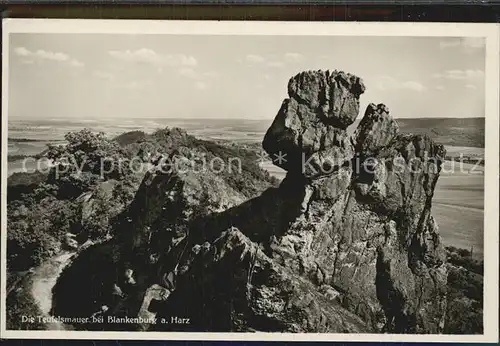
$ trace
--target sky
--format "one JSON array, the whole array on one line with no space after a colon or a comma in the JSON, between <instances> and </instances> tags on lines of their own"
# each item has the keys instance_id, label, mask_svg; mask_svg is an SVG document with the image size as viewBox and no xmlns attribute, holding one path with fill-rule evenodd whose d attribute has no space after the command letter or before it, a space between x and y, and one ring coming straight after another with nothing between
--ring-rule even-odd
<instances>
[{"instance_id":1,"label":"sky","mask_svg":"<svg viewBox=\"0 0 500 346\"><path fill-rule=\"evenodd\" d=\"M341 70L355 74L364 80L367 89L360 99L362 116L369 103L385 103L395 118L442 117L483 117L485 100L485 47L483 38L419 37L274 36L182 35L79 34L15 34L9 36L9 118L37 119L67 118L80 119L117 118L200 118L273 119L287 95L287 83L290 77L304 70Z\"/></svg>"}]
</instances>

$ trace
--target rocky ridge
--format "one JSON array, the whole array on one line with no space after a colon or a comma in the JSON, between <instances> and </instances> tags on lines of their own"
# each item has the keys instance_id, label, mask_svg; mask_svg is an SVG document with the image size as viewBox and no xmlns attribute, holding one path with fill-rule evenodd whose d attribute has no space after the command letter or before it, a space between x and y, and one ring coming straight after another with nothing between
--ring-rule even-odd
<instances>
[{"instance_id":1,"label":"rocky ridge","mask_svg":"<svg viewBox=\"0 0 500 346\"><path fill-rule=\"evenodd\" d=\"M446 266L437 224L431 214L432 198L445 153L444 148L425 136L399 133L398 126L385 105L370 104L353 136L348 135L346 128L354 122L359 112L359 99L365 89L362 79L351 74L335 71L306 71L292 77L288 85L288 96L263 139L263 147L288 174L279 187L271 187L249 200L222 177L212 172L199 173L198 169L165 172L161 163L146 175L132 204L116 223L117 234L112 241L90 248L63 274L57 287L55 311L60 315L89 315L101 304L114 305L108 314L133 316L144 315L144 308L158 317L185 316L190 318L190 325L140 324L134 328L154 330L323 332L359 332L438 333L442 331L446 304ZM159 286L169 291L167 297L146 307L143 303L146 290ZM63 293L75 287L86 287L88 292L77 304ZM194 151L187 155L171 154L168 161L193 164ZM84 265L96 268L87 276L78 271ZM119 297L108 287L121 286Z\"/></svg>"}]
</instances>

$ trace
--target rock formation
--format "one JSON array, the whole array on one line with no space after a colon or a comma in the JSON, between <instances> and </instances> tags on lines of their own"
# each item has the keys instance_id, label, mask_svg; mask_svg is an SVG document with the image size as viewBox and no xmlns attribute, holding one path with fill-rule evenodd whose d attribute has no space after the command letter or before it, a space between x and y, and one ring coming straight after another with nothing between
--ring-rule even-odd
<instances>
[{"instance_id":1,"label":"rock formation","mask_svg":"<svg viewBox=\"0 0 500 346\"><path fill-rule=\"evenodd\" d=\"M274 158L284 155L285 160L274 160L277 165L288 171L294 172L305 168L304 175L309 177L330 174L345 162L351 160L354 155L354 150L350 137L345 129L355 121L359 111L359 98L366 88L363 83L358 77L342 72L317 71L301 73L290 79L288 89L290 98L284 100L281 108L263 140L263 148ZM307 161L307 165L302 164Z\"/></svg>"},{"instance_id":2,"label":"rock formation","mask_svg":"<svg viewBox=\"0 0 500 346\"><path fill-rule=\"evenodd\" d=\"M129 300L121 303L131 315L144 314L144 297L150 286L168 288L168 300L156 300L152 309L158 318L190 317L190 325L160 324L149 326L155 330L239 331L435 333L442 331L446 299L445 295L446 275L444 256L437 225L431 214L432 197L445 151L428 137L399 133L398 126L386 106L370 104L354 135L350 136L346 129L358 117L360 96L366 88L360 78L343 72L308 71L291 78L288 87L289 94L264 138L263 147L288 174L278 188L269 188L259 196L249 200L213 171L200 174L196 164L186 171L163 171L161 164L146 175L133 203L116 224L116 237L110 242L90 249L76 261L98 263L102 274L92 273L93 279L71 273L71 267L63 277L55 294L82 284L89 288L89 295L82 300L99 307L105 296L97 287L107 287L123 280L120 276L127 267L133 269L136 276ZM60 297L55 310L61 315L75 314L71 301ZM172 154L168 162L190 162L189 157ZM77 312L83 315L88 313L83 302Z\"/></svg>"}]
</instances>

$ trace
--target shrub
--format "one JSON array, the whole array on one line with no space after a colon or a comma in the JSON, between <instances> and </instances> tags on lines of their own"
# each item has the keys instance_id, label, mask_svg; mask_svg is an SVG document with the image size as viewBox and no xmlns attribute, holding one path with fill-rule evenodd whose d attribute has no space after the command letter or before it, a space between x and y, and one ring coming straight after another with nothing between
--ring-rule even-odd
<instances>
[{"instance_id":1,"label":"shrub","mask_svg":"<svg viewBox=\"0 0 500 346\"><path fill-rule=\"evenodd\" d=\"M68 133L65 137L68 145L60 146L50 146L46 155L55 165L59 167L59 172L63 172L61 177L55 174L56 168L52 169L51 179L55 181L69 177L71 183L73 178L80 181L85 187L85 183L92 175L105 179L121 179L127 176L130 172L127 164L120 165L120 169L111 169L111 164L118 166L119 163L127 160L126 152L120 147L118 143L105 137L105 133L94 133L87 129L81 131ZM87 177L80 179L81 172L87 173Z\"/></svg>"},{"instance_id":2,"label":"shrub","mask_svg":"<svg viewBox=\"0 0 500 346\"><path fill-rule=\"evenodd\" d=\"M464 249L460 249L450 246L446 247L448 262L455 266L462 267L468 270L478 274L483 275L484 269L484 261L472 258L470 251Z\"/></svg>"},{"instance_id":3,"label":"shrub","mask_svg":"<svg viewBox=\"0 0 500 346\"><path fill-rule=\"evenodd\" d=\"M90 238L95 240L108 238L110 235L110 228L109 221L112 216L114 206L106 194L102 189L98 188L92 193L91 200L85 203L87 211L85 217L82 221L82 225L89 237Z\"/></svg>"},{"instance_id":4,"label":"shrub","mask_svg":"<svg viewBox=\"0 0 500 346\"><path fill-rule=\"evenodd\" d=\"M126 181L121 181L117 183L114 187L112 194L113 199L114 199L119 203L123 204L123 206L129 205L132 201L135 195L137 188L137 184L128 180L124 180Z\"/></svg>"},{"instance_id":5,"label":"shrub","mask_svg":"<svg viewBox=\"0 0 500 346\"><path fill-rule=\"evenodd\" d=\"M31 294L24 289L26 288L19 288L8 294L6 301L6 330L44 330L45 326L37 320L37 316L42 316L42 314ZM31 316L36 318L34 323L23 322L22 317L25 316Z\"/></svg>"},{"instance_id":6,"label":"shrub","mask_svg":"<svg viewBox=\"0 0 500 346\"><path fill-rule=\"evenodd\" d=\"M55 254L59 251L64 234L70 231L78 219L77 208L69 201L61 201L52 196L44 198L36 203L26 205L19 201L9 204L7 211L8 218L7 229L8 229L7 236L8 262L9 266L12 270L25 270L32 266L40 264L45 259Z\"/></svg>"},{"instance_id":7,"label":"shrub","mask_svg":"<svg viewBox=\"0 0 500 346\"><path fill-rule=\"evenodd\" d=\"M451 290L451 293L456 295L457 294L462 295L468 298L481 302L483 301L483 276L474 273L466 269L459 269L454 267L450 267L448 275L448 286Z\"/></svg>"},{"instance_id":8,"label":"shrub","mask_svg":"<svg viewBox=\"0 0 500 346\"><path fill-rule=\"evenodd\" d=\"M453 300L452 303L448 304L447 321L444 332L448 334L483 334L483 313L482 309L476 307L473 300L468 299L464 297L460 297Z\"/></svg>"},{"instance_id":9,"label":"shrub","mask_svg":"<svg viewBox=\"0 0 500 346\"><path fill-rule=\"evenodd\" d=\"M31 173L23 172L17 172L11 175L7 180L7 198L9 202L12 201L22 199L26 195L33 192L40 184L46 182L47 178L47 174L37 171Z\"/></svg>"},{"instance_id":10,"label":"shrub","mask_svg":"<svg viewBox=\"0 0 500 346\"><path fill-rule=\"evenodd\" d=\"M146 140L148 135L147 135L142 131L131 131L119 135L114 139L118 144L122 146L126 146L135 143L141 142Z\"/></svg>"},{"instance_id":11,"label":"shrub","mask_svg":"<svg viewBox=\"0 0 500 346\"><path fill-rule=\"evenodd\" d=\"M471 257L471 254L469 250L463 249L458 249L457 251L460 256L463 257Z\"/></svg>"},{"instance_id":12,"label":"shrub","mask_svg":"<svg viewBox=\"0 0 500 346\"><path fill-rule=\"evenodd\" d=\"M47 175L39 171L29 173L27 172L17 172L8 177L7 182L8 186L20 186L18 185L27 186L35 186L47 180Z\"/></svg>"},{"instance_id":13,"label":"shrub","mask_svg":"<svg viewBox=\"0 0 500 346\"><path fill-rule=\"evenodd\" d=\"M447 281L448 291L448 299L444 332L454 334L479 334L483 333L483 283L484 279L482 275L483 271L483 261L479 261L472 258L470 252L466 250L453 247L447 247L448 257L448 277Z\"/></svg>"}]
</instances>

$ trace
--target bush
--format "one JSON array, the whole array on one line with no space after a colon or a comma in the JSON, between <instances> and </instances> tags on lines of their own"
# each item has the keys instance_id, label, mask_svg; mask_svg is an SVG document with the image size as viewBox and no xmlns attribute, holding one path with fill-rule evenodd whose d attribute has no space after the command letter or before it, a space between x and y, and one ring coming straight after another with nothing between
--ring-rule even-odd
<instances>
[{"instance_id":1,"label":"bush","mask_svg":"<svg viewBox=\"0 0 500 346\"><path fill-rule=\"evenodd\" d=\"M62 176L56 175L56 168L52 169L51 179L55 181L69 177L72 183L71 179L80 179L84 187L87 180L94 176L104 179L124 179L129 173L126 152L122 149L118 143L105 137L105 133L94 133L87 129L76 132L70 132L65 137L68 145L60 146L50 146L46 155L55 165L59 167L59 173L63 171ZM120 164L120 169L112 169L114 164L118 168L118 164L125 161L125 164ZM82 179L79 178L82 172L88 175Z\"/></svg>"},{"instance_id":2,"label":"bush","mask_svg":"<svg viewBox=\"0 0 500 346\"><path fill-rule=\"evenodd\" d=\"M126 180L127 181L121 181L116 184L113 190L112 195L113 199L125 206L129 205L132 201L134 199L135 193L137 189L137 185L130 181Z\"/></svg>"},{"instance_id":3,"label":"bush","mask_svg":"<svg viewBox=\"0 0 500 346\"><path fill-rule=\"evenodd\" d=\"M39 171L29 173L27 172L17 172L8 177L7 181L8 187L21 185L24 186L35 186L41 183L46 181L47 175Z\"/></svg>"},{"instance_id":4,"label":"bush","mask_svg":"<svg viewBox=\"0 0 500 346\"><path fill-rule=\"evenodd\" d=\"M144 141L147 139L148 135L142 131L130 131L117 136L114 140L115 141L120 145L122 146L126 146L132 144Z\"/></svg>"},{"instance_id":5,"label":"bush","mask_svg":"<svg viewBox=\"0 0 500 346\"><path fill-rule=\"evenodd\" d=\"M36 203L32 203L27 205L19 201L9 204L7 212L8 217L7 230L8 228L7 238L8 262L10 270L25 270L32 266L38 265L45 259L56 254L60 249L61 241L64 237L65 233L71 231L78 219L77 209L73 203L69 201L61 201L52 196L43 198Z\"/></svg>"},{"instance_id":6,"label":"bush","mask_svg":"<svg viewBox=\"0 0 500 346\"><path fill-rule=\"evenodd\" d=\"M9 202L12 201L22 199L24 195L31 193L42 183L46 182L47 178L47 174L37 171L31 173L23 172L17 172L8 177L7 182L7 198Z\"/></svg>"},{"instance_id":7,"label":"bush","mask_svg":"<svg viewBox=\"0 0 500 346\"><path fill-rule=\"evenodd\" d=\"M448 286L451 290L451 294L458 294L477 301L483 303L483 276L474 273L466 269L459 269L454 267L450 267L448 275Z\"/></svg>"},{"instance_id":8,"label":"bush","mask_svg":"<svg viewBox=\"0 0 500 346\"><path fill-rule=\"evenodd\" d=\"M24 288L19 288L8 294L6 301L6 330L44 330L45 326L37 320L37 316L43 316L32 296L29 292L26 292ZM23 322L22 317L25 316L30 316L35 317L35 323L31 323Z\"/></svg>"},{"instance_id":9,"label":"bush","mask_svg":"<svg viewBox=\"0 0 500 346\"><path fill-rule=\"evenodd\" d=\"M91 200L85 203L85 209L86 209L84 217L82 221L82 226L86 231L90 239L96 240L109 238L111 229L109 222L110 218L112 217L114 206L113 202L109 199L107 195L101 188L98 188L92 193Z\"/></svg>"},{"instance_id":10,"label":"bush","mask_svg":"<svg viewBox=\"0 0 500 346\"><path fill-rule=\"evenodd\" d=\"M478 308L477 304L472 300L462 297L460 297L453 300L452 304L448 304L447 321L444 332L448 334L483 334L483 313L482 308Z\"/></svg>"},{"instance_id":11,"label":"bush","mask_svg":"<svg viewBox=\"0 0 500 346\"><path fill-rule=\"evenodd\" d=\"M471 254L469 250L463 249L458 249L457 251L460 256L463 257L471 257Z\"/></svg>"},{"instance_id":12,"label":"bush","mask_svg":"<svg viewBox=\"0 0 500 346\"><path fill-rule=\"evenodd\" d=\"M479 261L472 258L469 250L459 249L451 246L446 248L448 255L448 278L447 282L448 292L448 299L444 333L454 334L479 334L483 333L483 283L484 279L482 275L483 271L483 261Z\"/></svg>"},{"instance_id":13,"label":"bush","mask_svg":"<svg viewBox=\"0 0 500 346\"><path fill-rule=\"evenodd\" d=\"M470 271L478 274L483 275L484 271L484 261L475 259L471 257L471 252L465 249L460 249L450 246L446 247L447 255L448 262L458 267L462 267Z\"/></svg>"},{"instance_id":14,"label":"bush","mask_svg":"<svg viewBox=\"0 0 500 346\"><path fill-rule=\"evenodd\" d=\"M136 182L136 178L130 172L128 164L124 164L120 169L101 171L103 163L116 163L128 160L127 152L115 141L109 139L102 133L94 133L86 129L81 131L68 133L65 137L67 145L52 145L44 154L54 165L47 176L39 172L15 174L9 178L8 231L8 264L10 270L24 270L39 263L58 252L68 232L76 233L87 232L88 234L78 238L83 239L90 237L94 239L109 236L108 226L110 213L116 213L122 202L131 197L124 193L118 201L101 198L98 189L99 184L110 179L118 179L122 181ZM78 198L86 192L95 192L94 213L91 219L86 220L85 226L82 223L82 201Z\"/></svg>"}]
</instances>

